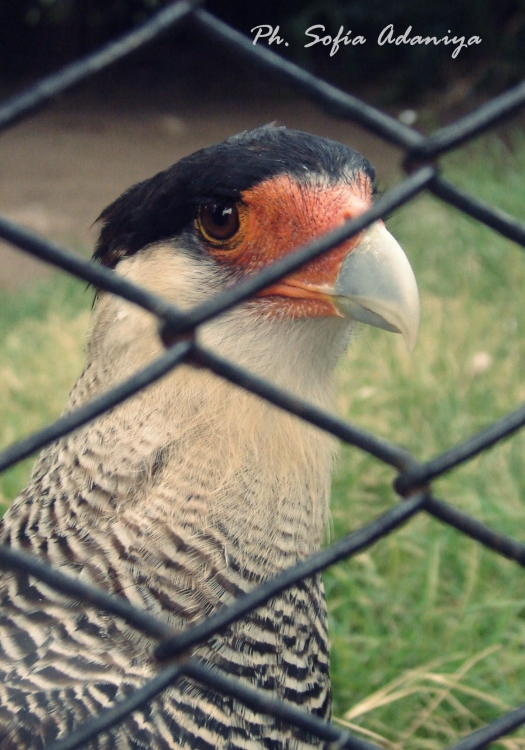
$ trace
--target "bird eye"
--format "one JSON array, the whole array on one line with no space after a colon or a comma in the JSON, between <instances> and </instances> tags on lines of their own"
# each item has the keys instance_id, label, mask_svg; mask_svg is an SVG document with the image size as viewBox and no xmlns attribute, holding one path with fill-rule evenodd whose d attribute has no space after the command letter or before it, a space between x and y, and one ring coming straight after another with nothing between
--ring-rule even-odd
<instances>
[{"instance_id":1,"label":"bird eye","mask_svg":"<svg viewBox=\"0 0 525 750\"><path fill-rule=\"evenodd\" d=\"M236 234L239 229L240 224L238 207L236 202L232 200L223 200L204 204L199 207L197 223L200 230L204 237L212 242L221 243L230 239Z\"/></svg>"}]
</instances>

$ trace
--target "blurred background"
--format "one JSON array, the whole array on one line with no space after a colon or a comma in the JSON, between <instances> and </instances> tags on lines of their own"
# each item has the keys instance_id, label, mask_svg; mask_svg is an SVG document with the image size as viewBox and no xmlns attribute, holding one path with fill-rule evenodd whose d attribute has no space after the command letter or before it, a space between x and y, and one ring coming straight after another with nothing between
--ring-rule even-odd
<instances>
[{"instance_id":1,"label":"blurred background","mask_svg":"<svg viewBox=\"0 0 525 750\"><path fill-rule=\"evenodd\" d=\"M330 570L325 577L329 605L335 717L384 747L439 750L525 699L525 599L522 570L423 515L364 554ZM361 151L376 167L381 190L400 181L402 153L351 123L329 118L296 92L258 73L185 25L53 102L47 108L0 135L0 213L86 256L92 251L98 213L130 185L159 171L188 153L240 131L272 121L335 138ZM397 337L370 329L357 330L339 373L339 414L413 451L420 460L428 460L525 401L525 312L522 305L525 274L523 250L430 196L423 195L390 217L387 223L410 257L421 291L422 321L417 350L409 357ZM210 0L205 7L249 36L256 25L272 25L290 43L272 49L427 134L525 79L525 2L516 0L405 0L256 2ZM92 296L83 285L0 243L0 448L58 417L81 367ZM142 22L166 3L154 0L4 0L0 4L0 93L4 98ZM436 494L498 529L525 541L525 438L520 434L435 483ZM478 197L525 222L525 143L522 113L440 161L446 178ZM398 501L391 487L393 472L352 448L343 448L334 483L332 539L362 525ZM376 44L378 35L389 23L400 36L411 26L411 35L480 37L482 41L452 57L452 46ZM329 46L304 47L306 30L317 23L333 38L340 29L367 37L366 45L343 46L331 57ZM0 476L0 502L4 509L26 483L32 459ZM494 745L509 750L525 749L524 731Z\"/></svg>"},{"instance_id":2,"label":"blurred background","mask_svg":"<svg viewBox=\"0 0 525 750\"><path fill-rule=\"evenodd\" d=\"M236 132L273 120L345 141L364 153L377 168L381 185L390 184L400 159L397 151L352 125L328 119L302 97L257 72L193 30L189 22L59 99L38 116L1 136L0 143L0 193L4 213L56 239L82 246L93 243L89 230L102 208L131 184L178 160L181 156ZM287 3L272 0L256 3L211 0L205 7L252 38L251 29L261 24L272 25L289 44L271 47L316 74L428 132L520 80L525 68L525 3L521 0L433 0L423 3L417 0L353 2L346 0L293 0ZM91 51L144 21L165 4L167 0L4 0L0 4L0 93L5 98L39 77ZM480 37L482 41L452 56L454 46L377 44L378 35L387 24L393 24L396 37L412 27L411 35ZM15 257L2 248L0 285L11 288L44 271L28 260ZM368 39L365 45L343 45L331 56L331 47L319 43L306 48L305 31L313 25L324 26L318 35L336 37L338 30Z\"/></svg>"}]
</instances>

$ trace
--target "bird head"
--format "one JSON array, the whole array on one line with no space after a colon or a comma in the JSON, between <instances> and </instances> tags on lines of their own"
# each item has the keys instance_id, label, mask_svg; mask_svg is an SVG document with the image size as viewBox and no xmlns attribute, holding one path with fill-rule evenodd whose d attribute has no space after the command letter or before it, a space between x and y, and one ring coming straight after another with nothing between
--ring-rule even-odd
<instances>
[{"instance_id":1,"label":"bird head","mask_svg":"<svg viewBox=\"0 0 525 750\"><path fill-rule=\"evenodd\" d=\"M166 170L129 189L99 216L103 224L94 258L162 294L184 308L197 304L210 296L242 281L316 238L365 212L372 205L374 192L374 170L366 159L353 149L331 140L283 127L267 126L235 136L188 156ZM416 282L407 258L381 220L360 233L258 293L255 298L243 307L243 324L237 311L233 315L240 331L247 319L285 330L318 330L318 338L326 338L327 331L348 329L348 321L356 321L403 334L410 350L415 344L419 321L419 300ZM222 338L235 338L230 329Z\"/></svg>"},{"instance_id":2,"label":"bird head","mask_svg":"<svg viewBox=\"0 0 525 750\"><path fill-rule=\"evenodd\" d=\"M126 192L101 213L102 228L94 259L186 310L246 280L318 237L367 211L374 201L374 170L364 157L340 143L282 127L266 126L198 151ZM131 505L149 518L200 518L201 527L231 528L237 540L251 541L270 572L279 568L268 541L288 534L293 555L304 556L319 546L327 520L331 470L336 449L335 441L320 430L220 378L207 369L187 364L175 368L171 373L103 417L89 438L92 455L104 455L104 477L120 477L124 466L134 481L124 482L119 507ZM380 221L269 286L247 301L200 326L196 334L202 345L326 410L333 407L335 367L346 346L355 321L402 333L411 347L416 339L419 315L418 290L407 258ZM133 373L163 351L157 317L120 298L101 292L95 306L86 369L73 392L70 405L77 405ZM143 505L138 498L136 477L145 477ZM206 475L207 491L193 492ZM151 477L165 489L158 492L150 487Z\"/></svg>"}]
</instances>

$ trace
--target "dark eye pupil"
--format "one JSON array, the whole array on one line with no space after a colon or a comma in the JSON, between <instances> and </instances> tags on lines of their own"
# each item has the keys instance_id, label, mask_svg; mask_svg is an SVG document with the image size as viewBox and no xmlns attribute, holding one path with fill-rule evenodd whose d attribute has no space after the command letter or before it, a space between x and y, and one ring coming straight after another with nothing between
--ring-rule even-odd
<instances>
[{"instance_id":1,"label":"dark eye pupil","mask_svg":"<svg viewBox=\"0 0 525 750\"><path fill-rule=\"evenodd\" d=\"M223 204L214 204L211 213L213 221L220 227L223 227L228 224L231 220L233 216L233 206L226 206Z\"/></svg>"},{"instance_id":2,"label":"dark eye pupil","mask_svg":"<svg viewBox=\"0 0 525 750\"><path fill-rule=\"evenodd\" d=\"M220 201L212 202L201 205L199 209L199 223L201 230L205 236L219 242L230 240L237 233L240 224L238 208L235 201L228 200Z\"/></svg>"}]
</instances>

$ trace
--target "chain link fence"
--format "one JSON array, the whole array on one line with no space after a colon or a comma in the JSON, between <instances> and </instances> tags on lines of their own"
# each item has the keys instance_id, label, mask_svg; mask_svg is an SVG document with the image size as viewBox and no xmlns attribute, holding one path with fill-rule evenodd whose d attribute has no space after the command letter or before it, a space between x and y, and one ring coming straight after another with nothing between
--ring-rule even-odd
<instances>
[{"instance_id":1,"label":"chain link fence","mask_svg":"<svg viewBox=\"0 0 525 750\"><path fill-rule=\"evenodd\" d=\"M190 21L194 27L249 63L302 92L331 115L354 122L404 150L407 178L383 196L365 213L303 247L248 280L186 312L107 269L87 262L0 216L0 237L21 249L101 289L131 301L158 316L161 336L173 343L161 357L113 389L0 453L0 472L7 469L39 449L92 420L155 381L181 363L190 360L394 467L398 473L393 485L401 501L371 523L287 570L196 625L174 634L162 621L103 591L65 575L39 560L9 547L0 547L0 567L25 571L60 592L112 614L159 641L155 651L160 672L133 695L113 705L72 732L48 745L45 750L73 750L114 726L184 675L233 697L251 708L288 722L335 746L355 750L378 750L377 746L207 667L186 655L188 651L305 577L313 575L340 560L359 553L419 513L424 511L519 565L525 565L525 545L485 525L433 495L430 482L501 441L525 425L525 405L426 463L421 463L407 451L316 408L206 350L192 336L198 326L238 304L350 237L426 190L525 248L525 225L459 189L440 176L436 159L509 117L525 104L525 82L519 85L427 138L396 120L252 42L190 0L182 0L164 8L143 25L92 54L47 77L0 106L0 129L5 129L31 114L50 99L140 48L183 21ZM525 703L462 739L450 750L479 750L525 723Z\"/></svg>"}]
</instances>

